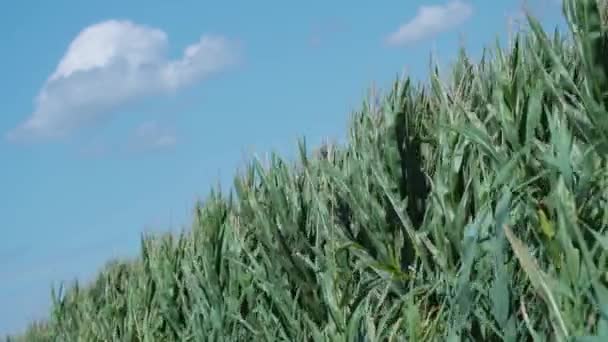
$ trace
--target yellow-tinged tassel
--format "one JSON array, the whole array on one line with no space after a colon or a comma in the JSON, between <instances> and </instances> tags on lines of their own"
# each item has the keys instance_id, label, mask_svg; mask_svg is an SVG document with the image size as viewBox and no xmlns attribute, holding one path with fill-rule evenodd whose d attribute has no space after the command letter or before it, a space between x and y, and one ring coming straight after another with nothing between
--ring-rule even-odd
<instances>
[{"instance_id":1,"label":"yellow-tinged tassel","mask_svg":"<svg viewBox=\"0 0 608 342\"><path fill-rule=\"evenodd\" d=\"M546 237L550 240L552 240L553 239L555 235L555 231L552 224L551 223L548 219L545 213L542 209L538 209L537 212L539 216L541 230Z\"/></svg>"},{"instance_id":2,"label":"yellow-tinged tassel","mask_svg":"<svg viewBox=\"0 0 608 342\"><path fill-rule=\"evenodd\" d=\"M556 234L554 227L552 223L547 217L544 210L540 207L537 212L539 219L540 225L540 229L544 237L546 244L547 251L549 255L553 260L555 265L558 269L561 269L562 263L562 254L558 244L554 239Z\"/></svg>"}]
</instances>

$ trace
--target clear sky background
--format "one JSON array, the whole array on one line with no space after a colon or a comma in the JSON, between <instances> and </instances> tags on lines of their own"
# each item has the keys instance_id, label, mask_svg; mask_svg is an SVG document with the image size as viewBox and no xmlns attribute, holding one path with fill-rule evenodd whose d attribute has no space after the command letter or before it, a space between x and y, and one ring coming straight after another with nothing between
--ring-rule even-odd
<instances>
[{"instance_id":1,"label":"clear sky background","mask_svg":"<svg viewBox=\"0 0 608 342\"><path fill-rule=\"evenodd\" d=\"M312 148L326 138L343 139L351 112L358 108L372 83L386 89L403 70L420 80L426 78L431 51L445 64L454 58L461 41L474 57L498 37L505 44L509 19L521 19L521 0L377 0L373 1L313 0L302 2L268 1L141 1L24 0L0 3L0 27L2 45L0 59L0 335L21 331L31 319L45 317L50 305L50 284L75 278L90 279L109 258L136 255L141 232L178 229L188 224L195 199L204 198L216 183L229 188L236 170L253 153L276 151L287 157L297 151L297 139L304 135ZM529 0L528 5L550 31L563 21L558 0Z\"/></svg>"}]
</instances>

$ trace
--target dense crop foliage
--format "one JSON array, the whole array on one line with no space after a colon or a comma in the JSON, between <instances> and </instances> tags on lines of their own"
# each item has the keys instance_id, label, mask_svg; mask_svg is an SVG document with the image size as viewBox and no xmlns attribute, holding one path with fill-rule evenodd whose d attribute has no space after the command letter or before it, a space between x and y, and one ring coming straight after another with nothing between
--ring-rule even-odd
<instances>
[{"instance_id":1,"label":"dense crop foliage","mask_svg":"<svg viewBox=\"0 0 608 342\"><path fill-rule=\"evenodd\" d=\"M400 79L382 99L371 97L354 116L346 146L326 145L314 155L301 143L299 163L291 165L274 155L266 166L255 160L235 179L235 190L227 195L215 190L197 209L192 229L177 236L142 237L140 258L109 264L93 284L56 293L49 321L32 326L23 339L30 341L455 341L553 341L578 336L580 341L608 341L608 40L598 4L592 0L568 0L563 8L570 25L571 36L547 35L533 17L529 19L529 31L516 35L507 50L499 47L485 52L479 63L472 63L463 51L451 71L449 81L441 83L438 69L433 68L428 85L414 85L409 79Z\"/></svg>"}]
</instances>

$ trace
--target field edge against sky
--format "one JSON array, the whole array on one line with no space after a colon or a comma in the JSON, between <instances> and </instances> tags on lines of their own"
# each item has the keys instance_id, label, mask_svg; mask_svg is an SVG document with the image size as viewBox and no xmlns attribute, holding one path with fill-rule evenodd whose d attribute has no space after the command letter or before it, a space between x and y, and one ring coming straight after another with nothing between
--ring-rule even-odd
<instances>
[{"instance_id":1,"label":"field edge against sky","mask_svg":"<svg viewBox=\"0 0 608 342\"><path fill-rule=\"evenodd\" d=\"M0 241L0 335L22 331L30 320L46 317L50 300L50 286L62 280L89 279L112 257L136 255L141 232L178 229L189 224L192 205L218 183L227 188L247 155L276 151L286 158L295 154L299 137L305 137L311 149L326 139L343 140L351 111L356 110L372 84L384 89L402 72L425 81L431 53L446 67L462 44L474 59L498 38L505 45L510 25L515 30L526 6L551 31L557 26L566 31L558 0L529 0L524 4L517 0L453 0L379 1L356 4L345 1L312 1L301 3L228 1L211 5L199 1L163 2L109 0L90 2L60 0L52 2L25 1L2 5L0 28L5 34L1 70L0 156L6 166L0 169L0 212L6 237Z\"/></svg>"}]
</instances>

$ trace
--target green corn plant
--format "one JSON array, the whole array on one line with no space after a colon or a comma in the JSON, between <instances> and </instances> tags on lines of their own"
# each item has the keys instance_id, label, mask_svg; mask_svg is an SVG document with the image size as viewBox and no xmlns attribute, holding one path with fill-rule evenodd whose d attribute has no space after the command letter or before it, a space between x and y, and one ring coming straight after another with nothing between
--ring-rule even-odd
<instances>
[{"instance_id":1,"label":"green corn plant","mask_svg":"<svg viewBox=\"0 0 608 342\"><path fill-rule=\"evenodd\" d=\"M518 341L605 341L608 336L608 129L606 1L564 0L563 10L570 32L547 34L536 19L528 15L528 28L516 33L505 49L496 43L475 62L462 48L447 74L431 63L428 82L416 84L408 77L397 78L385 92L374 91L352 115L346 144L327 144L311 153L304 139L299 144L299 160L292 164L273 154L265 163L255 158L237 176L229 193L217 189L195 207L193 225L180 233L142 236L138 258L110 262L90 284L74 283L52 292L53 304L47 321L32 323L25 333L7 341Z\"/></svg>"}]
</instances>

